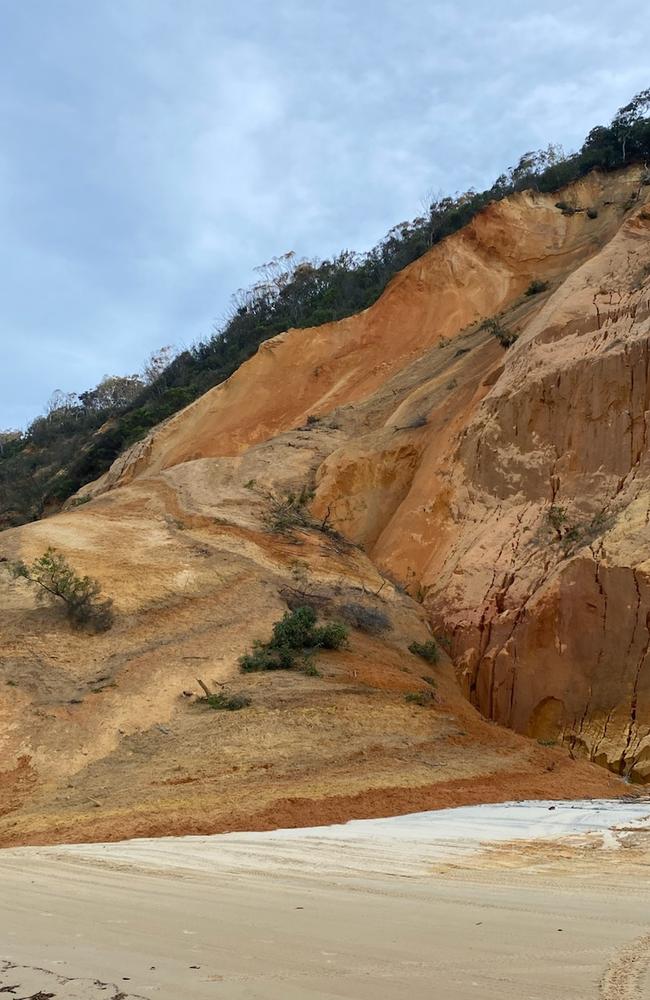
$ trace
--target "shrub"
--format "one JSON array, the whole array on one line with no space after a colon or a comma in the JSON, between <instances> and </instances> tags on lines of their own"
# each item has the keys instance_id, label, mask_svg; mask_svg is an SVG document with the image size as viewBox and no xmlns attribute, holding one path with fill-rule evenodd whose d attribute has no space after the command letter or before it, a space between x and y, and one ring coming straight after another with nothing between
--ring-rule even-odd
<instances>
[{"instance_id":1,"label":"shrub","mask_svg":"<svg viewBox=\"0 0 650 1000\"><path fill-rule=\"evenodd\" d=\"M239 662L241 670L246 673L290 669L296 665L296 654L286 645L273 647L269 644L263 644L258 641L254 645L253 651L240 657Z\"/></svg>"},{"instance_id":2,"label":"shrub","mask_svg":"<svg viewBox=\"0 0 650 1000\"><path fill-rule=\"evenodd\" d=\"M266 527L274 533L289 533L296 528L308 529L316 526L308 511L308 505L314 497L313 491L304 485L299 492L290 492L282 496L277 496L271 493L265 495L268 505L263 517Z\"/></svg>"},{"instance_id":3,"label":"shrub","mask_svg":"<svg viewBox=\"0 0 650 1000\"><path fill-rule=\"evenodd\" d=\"M312 640L317 618L316 613L312 607L304 606L285 613L282 619L273 626L273 636L268 646L277 648L284 646L294 649L317 645Z\"/></svg>"},{"instance_id":4,"label":"shrub","mask_svg":"<svg viewBox=\"0 0 650 1000\"><path fill-rule=\"evenodd\" d=\"M598 210L592 207L591 207L586 210L586 216L591 220L598 218Z\"/></svg>"},{"instance_id":5,"label":"shrub","mask_svg":"<svg viewBox=\"0 0 650 1000\"><path fill-rule=\"evenodd\" d=\"M202 704L213 710L237 711L249 706L251 703L251 699L245 695L239 694L230 696L224 693L212 693L196 700L198 704Z\"/></svg>"},{"instance_id":6,"label":"shrub","mask_svg":"<svg viewBox=\"0 0 650 1000\"><path fill-rule=\"evenodd\" d=\"M391 629L392 625L387 615L381 610L356 602L351 602L340 607L339 612L342 618L358 630L371 635L379 635Z\"/></svg>"},{"instance_id":7,"label":"shrub","mask_svg":"<svg viewBox=\"0 0 650 1000\"><path fill-rule=\"evenodd\" d=\"M305 656L303 665L300 669L306 676L313 677L323 677L322 673L316 666L311 655Z\"/></svg>"},{"instance_id":8,"label":"shrub","mask_svg":"<svg viewBox=\"0 0 650 1000\"><path fill-rule=\"evenodd\" d=\"M567 512L566 507L558 505L551 505L547 512L547 520L554 530L559 531L566 522L567 520Z\"/></svg>"},{"instance_id":9,"label":"shrub","mask_svg":"<svg viewBox=\"0 0 650 1000\"><path fill-rule=\"evenodd\" d=\"M565 557L570 556L579 545L589 544L609 529L612 522L612 516L606 515L604 511L597 513L588 521L577 521L570 523L566 507L558 505L551 505L546 512L546 520L555 533L556 539L560 544Z\"/></svg>"},{"instance_id":10,"label":"shrub","mask_svg":"<svg viewBox=\"0 0 650 1000\"><path fill-rule=\"evenodd\" d=\"M332 650L339 650L346 642L348 635L348 630L344 624L336 622L331 622L315 628L312 637L314 646Z\"/></svg>"},{"instance_id":11,"label":"shrub","mask_svg":"<svg viewBox=\"0 0 650 1000\"><path fill-rule=\"evenodd\" d=\"M507 330L502 324L498 317L493 317L483 322L480 328L487 330L498 340L502 347L506 349L514 344L517 339L517 334Z\"/></svg>"},{"instance_id":12,"label":"shrub","mask_svg":"<svg viewBox=\"0 0 650 1000\"><path fill-rule=\"evenodd\" d=\"M271 639L268 643L254 642L253 651L242 656L239 660L240 667L243 672L253 672L293 668L302 664L301 669L310 676L316 676L312 661L312 654L318 649L339 650L347 640L348 630L344 624L336 622L329 622L323 625L317 625L317 618L315 610L307 605L286 613L281 620L274 625Z\"/></svg>"},{"instance_id":13,"label":"shrub","mask_svg":"<svg viewBox=\"0 0 650 1000\"><path fill-rule=\"evenodd\" d=\"M555 203L555 207L561 210L563 215L569 216L575 214L576 210L575 206L574 206L563 200L561 200Z\"/></svg>"},{"instance_id":14,"label":"shrub","mask_svg":"<svg viewBox=\"0 0 650 1000\"><path fill-rule=\"evenodd\" d=\"M538 279L534 279L529 285L525 292L526 296L532 296L540 293L548 289L549 285L549 281L543 281Z\"/></svg>"},{"instance_id":15,"label":"shrub","mask_svg":"<svg viewBox=\"0 0 650 1000\"><path fill-rule=\"evenodd\" d=\"M111 628L114 620L111 599L101 597L101 586L98 581L88 576L79 576L69 564L64 555L52 547L48 547L44 554L38 558L29 566L22 562L13 564L12 569L14 576L26 579L40 588L39 593L44 599L52 598L59 599L63 602L66 617L73 627L101 633Z\"/></svg>"},{"instance_id":16,"label":"shrub","mask_svg":"<svg viewBox=\"0 0 650 1000\"><path fill-rule=\"evenodd\" d=\"M422 643L417 641L413 641L408 648L411 653L420 657L432 664L436 664L439 659L439 652L436 641L432 639Z\"/></svg>"},{"instance_id":17,"label":"shrub","mask_svg":"<svg viewBox=\"0 0 650 1000\"><path fill-rule=\"evenodd\" d=\"M434 699L433 693L429 691L417 691L415 692L409 692L405 694L404 699L407 703L413 703L423 707L430 705Z\"/></svg>"}]
</instances>

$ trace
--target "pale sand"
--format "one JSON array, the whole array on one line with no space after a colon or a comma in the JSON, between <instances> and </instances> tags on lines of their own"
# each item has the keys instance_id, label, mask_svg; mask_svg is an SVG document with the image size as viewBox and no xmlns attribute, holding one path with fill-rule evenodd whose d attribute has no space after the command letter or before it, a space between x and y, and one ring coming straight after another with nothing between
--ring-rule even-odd
<instances>
[{"instance_id":1,"label":"pale sand","mask_svg":"<svg viewBox=\"0 0 650 1000\"><path fill-rule=\"evenodd\" d=\"M214 998L229 1000L317 998L332 1000L469 1000L647 1000L650 996L650 858L647 853L650 807L648 803L522 804L455 810L309 830L1 851L0 995L80 1000L144 997L171 1000Z\"/></svg>"}]
</instances>

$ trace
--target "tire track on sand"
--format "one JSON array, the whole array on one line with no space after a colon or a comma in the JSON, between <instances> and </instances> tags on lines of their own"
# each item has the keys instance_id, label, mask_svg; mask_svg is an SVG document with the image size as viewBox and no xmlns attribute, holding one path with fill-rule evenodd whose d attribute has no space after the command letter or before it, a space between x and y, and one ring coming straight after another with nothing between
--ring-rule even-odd
<instances>
[{"instance_id":1,"label":"tire track on sand","mask_svg":"<svg viewBox=\"0 0 650 1000\"><path fill-rule=\"evenodd\" d=\"M650 933L637 939L618 951L608 965L601 979L599 995L600 1000L647 1000L650 995L643 990L644 980L647 984L646 976L650 968Z\"/></svg>"}]
</instances>

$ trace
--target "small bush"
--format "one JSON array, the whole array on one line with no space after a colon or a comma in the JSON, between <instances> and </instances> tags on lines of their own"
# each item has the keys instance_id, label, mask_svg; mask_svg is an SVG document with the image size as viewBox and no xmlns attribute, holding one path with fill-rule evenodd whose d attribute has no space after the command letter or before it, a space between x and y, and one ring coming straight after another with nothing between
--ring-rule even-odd
<instances>
[{"instance_id":1,"label":"small bush","mask_svg":"<svg viewBox=\"0 0 650 1000\"><path fill-rule=\"evenodd\" d=\"M430 705L434 699L433 693L429 691L417 691L415 692L409 692L405 694L404 699L407 703L412 703L424 707Z\"/></svg>"},{"instance_id":2,"label":"small bush","mask_svg":"<svg viewBox=\"0 0 650 1000\"><path fill-rule=\"evenodd\" d=\"M439 651L435 640L431 639L423 643L417 641L413 641L408 648L411 653L418 656L432 664L436 664L439 659Z\"/></svg>"},{"instance_id":3,"label":"small bush","mask_svg":"<svg viewBox=\"0 0 650 1000\"><path fill-rule=\"evenodd\" d=\"M322 672L316 667L312 656L306 656L302 667L300 668L301 672L310 677L323 677Z\"/></svg>"},{"instance_id":4,"label":"small bush","mask_svg":"<svg viewBox=\"0 0 650 1000\"><path fill-rule=\"evenodd\" d=\"M311 676L316 676L312 669L312 654L318 649L338 650L345 644L349 632L344 624L336 622L329 622L323 625L317 625L317 614L311 606L303 606L286 613L281 620L274 625L271 640L267 643L255 642L252 651L240 657L239 662L242 672L270 671L298 667Z\"/></svg>"},{"instance_id":5,"label":"small bush","mask_svg":"<svg viewBox=\"0 0 650 1000\"><path fill-rule=\"evenodd\" d=\"M435 678L431 676L427 675L423 675L421 679L428 684L433 688L437 688L437 682Z\"/></svg>"},{"instance_id":6,"label":"small bush","mask_svg":"<svg viewBox=\"0 0 650 1000\"><path fill-rule=\"evenodd\" d=\"M339 612L343 619L358 630L371 635L379 635L391 629L392 625L387 615L379 609L367 606L357 602L351 602L340 607Z\"/></svg>"},{"instance_id":7,"label":"small bush","mask_svg":"<svg viewBox=\"0 0 650 1000\"><path fill-rule=\"evenodd\" d=\"M552 528L559 533L567 521L567 512L566 507L558 505L551 505L547 512L547 519Z\"/></svg>"},{"instance_id":8,"label":"small bush","mask_svg":"<svg viewBox=\"0 0 650 1000\"><path fill-rule=\"evenodd\" d=\"M561 200L555 203L555 207L561 210L562 214L565 215L570 216L576 213L576 209L575 206L563 200Z\"/></svg>"},{"instance_id":9,"label":"small bush","mask_svg":"<svg viewBox=\"0 0 650 1000\"><path fill-rule=\"evenodd\" d=\"M586 216L591 220L598 218L598 210L592 207L591 207L586 210Z\"/></svg>"},{"instance_id":10,"label":"small bush","mask_svg":"<svg viewBox=\"0 0 650 1000\"><path fill-rule=\"evenodd\" d=\"M70 565L63 554L50 547L29 566L22 562L14 563L11 568L15 577L21 577L38 586L40 596L44 599L60 599L63 603L66 617L73 627L96 632L103 632L111 628L114 618L111 599L101 597L102 588L98 581L88 576L79 576Z\"/></svg>"},{"instance_id":11,"label":"small bush","mask_svg":"<svg viewBox=\"0 0 650 1000\"><path fill-rule=\"evenodd\" d=\"M517 339L517 334L507 330L502 324L498 317L494 317L487 320L482 323L480 329L484 329L488 331L498 340L502 347L506 349L514 344Z\"/></svg>"},{"instance_id":12,"label":"small bush","mask_svg":"<svg viewBox=\"0 0 650 1000\"><path fill-rule=\"evenodd\" d=\"M332 622L315 628L312 635L312 639L314 646L332 650L340 650L346 641L348 636L348 630L344 624L336 622Z\"/></svg>"},{"instance_id":13,"label":"small bush","mask_svg":"<svg viewBox=\"0 0 650 1000\"><path fill-rule=\"evenodd\" d=\"M602 511L596 514L588 521L580 521L570 522L566 507L558 505L551 505L546 512L546 520L554 532L565 557L571 556L578 546L589 544L608 530L612 522L612 517L607 515Z\"/></svg>"},{"instance_id":14,"label":"small bush","mask_svg":"<svg viewBox=\"0 0 650 1000\"><path fill-rule=\"evenodd\" d=\"M300 649L304 647L316 645L312 640L317 618L316 613L311 606L303 606L285 614L282 619L273 626L273 635L269 645L276 648L286 646L292 649Z\"/></svg>"},{"instance_id":15,"label":"small bush","mask_svg":"<svg viewBox=\"0 0 650 1000\"><path fill-rule=\"evenodd\" d=\"M317 415L311 414L307 416L306 422L307 426L313 426L319 423L320 419Z\"/></svg>"},{"instance_id":16,"label":"small bush","mask_svg":"<svg viewBox=\"0 0 650 1000\"><path fill-rule=\"evenodd\" d=\"M258 641L254 645L253 651L240 657L239 662L241 670L246 673L290 669L295 666L297 658L294 651L285 645L273 647L269 644L265 645Z\"/></svg>"},{"instance_id":17,"label":"small bush","mask_svg":"<svg viewBox=\"0 0 650 1000\"><path fill-rule=\"evenodd\" d=\"M526 290L525 295L530 297L543 292L549 288L549 282L536 279L531 282Z\"/></svg>"},{"instance_id":18,"label":"small bush","mask_svg":"<svg viewBox=\"0 0 650 1000\"><path fill-rule=\"evenodd\" d=\"M277 496L271 493L265 495L268 506L263 516L267 529L275 533L289 534L295 529L305 529L317 527L308 510L308 505L313 500L314 492L304 485L299 492L290 492L282 496Z\"/></svg>"},{"instance_id":19,"label":"small bush","mask_svg":"<svg viewBox=\"0 0 650 1000\"><path fill-rule=\"evenodd\" d=\"M230 696L224 693L214 693L197 699L197 704L202 704L213 710L237 711L249 706L252 703L250 698L241 694L234 695Z\"/></svg>"}]
</instances>

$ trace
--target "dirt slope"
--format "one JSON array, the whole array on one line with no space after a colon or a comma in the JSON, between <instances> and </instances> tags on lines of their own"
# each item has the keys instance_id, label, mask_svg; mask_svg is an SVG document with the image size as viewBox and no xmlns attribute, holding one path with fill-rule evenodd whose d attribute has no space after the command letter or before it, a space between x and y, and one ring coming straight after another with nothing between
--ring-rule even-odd
<instances>
[{"instance_id":1,"label":"dirt slope","mask_svg":"<svg viewBox=\"0 0 650 1000\"><path fill-rule=\"evenodd\" d=\"M649 191L634 168L624 174L587 178L563 195L583 211L563 215L552 197L527 193L490 207L470 225L400 274L375 306L356 317L312 330L289 331L269 342L230 379L157 429L84 493L94 498L54 517L0 534L0 555L29 559L54 544L82 571L98 577L117 605L117 625L102 637L71 633L55 608L38 606L27 583L16 584L0 566L3 631L0 653L0 843L12 843L263 827L396 813L431 806L519 797L623 794L631 787L584 758L590 756L639 781L646 777L648 707L645 465L646 451L649 223L643 206ZM241 676L236 661L256 637L265 638L297 592L335 619L356 604L384 613L391 627L379 634L352 629L349 650L320 655L321 679L294 672ZM313 515L344 536L315 528L283 534L268 530L269 494L278 497L305 484L314 486ZM196 706L197 677L249 693L253 706L239 713L214 713ZM407 651L412 639L426 640L432 627L449 638L451 656L433 667ZM498 312L520 340L506 353L479 321ZM427 708L405 700L405 693L436 691ZM528 298L523 294L532 279L549 281L548 291ZM486 721L485 717L539 739L531 740Z\"/></svg>"}]
</instances>

